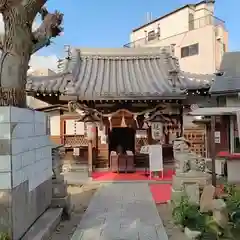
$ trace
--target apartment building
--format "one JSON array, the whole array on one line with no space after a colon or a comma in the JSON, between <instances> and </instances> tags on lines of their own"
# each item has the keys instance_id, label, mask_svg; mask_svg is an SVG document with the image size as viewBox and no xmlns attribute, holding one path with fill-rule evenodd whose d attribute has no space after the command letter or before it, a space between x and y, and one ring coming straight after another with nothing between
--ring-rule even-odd
<instances>
[{"instance_id":1,"label":"apartment building","mask_svg":"<svg viewBox=\"0 0 240 240\"><path fill-rule=\"evenodd\" d=\"M27 106L34 109L38 108L45 107L49 106L49 104L45 102L40 100L40 99L35 98L32 96L28 95L26 98L27 104ZM41 68L34 70L32 69L28 72L28 76L51 76L56 75L56 72L52 71L51 69L45 68Z\"/></svg>"},{"instance_id":2,"label":"apartment building","mask_svg":"<svg viewBox=\"0 0 240 240\"><path fill-rule=\"evenodd\" d=\"M226 29L224 21L214 16L214 6L215 2L212 0L207 0L194 4L189 4L147 23L133 30L130 35L130 43L123 46L128 47L136 47L171 46L173 53L179 60L180 66L183 71L204 74L211 74L215 72L219 69L222 57L224 53L228 48L228 33Z\"/></svg>"},{"instance_id":3,"label":"apartment building","mask_svg":"<svg viewBox=\"0 0 240 240\"><path fill-rule=\"evenodd\" d=\"M40 68L35 70L30 68L28 72L28 75L39 76L52 76L56 74L57 73L52 70L47 68Z\"/></svg>"}]
</instances>

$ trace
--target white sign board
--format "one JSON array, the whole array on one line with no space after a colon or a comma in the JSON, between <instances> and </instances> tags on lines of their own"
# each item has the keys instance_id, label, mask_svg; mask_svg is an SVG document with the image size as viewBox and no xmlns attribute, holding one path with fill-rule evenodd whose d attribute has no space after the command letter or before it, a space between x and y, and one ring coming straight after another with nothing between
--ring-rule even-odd
<instances>
[{"instance_id":1,"label":"white sign board","mask_svg":"<svg viewBox=\"0 0 240 240\"><path fill-rule=\"evenodd\" d=\"M149 145L149 164L150 172L161 171L163 171L163 162L162 149L162 145Z\"/></svg>"},{"instance_id":2,"label":"white sign board","mask_svg":"<svg viewBox=\"0 0 240 240\"><path fill-rule=\"evenodd\" d=\"M215 143L219 143L217 144L221 143L221 135L220 131L216 131L215 134Z\"/></svg>"}]
</instances>

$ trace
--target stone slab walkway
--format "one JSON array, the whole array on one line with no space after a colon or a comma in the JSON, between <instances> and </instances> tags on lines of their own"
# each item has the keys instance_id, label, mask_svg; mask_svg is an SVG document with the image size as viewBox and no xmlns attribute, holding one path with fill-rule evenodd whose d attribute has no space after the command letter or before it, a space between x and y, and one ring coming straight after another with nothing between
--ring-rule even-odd
<instances>
[{"instance_id":1,"label":"stone slab walkway","mask_svg":"<svg viewBox=\"0 0 240 240\"><path fill-rule=\"evenodd\" d=\"M74 234L71 240L168 240L168 238L161 220L158 214L157 209L152 197L149 187L147 183L114 183L112 184L104 185L97 191Z\"/></svg>"}]
</instances>

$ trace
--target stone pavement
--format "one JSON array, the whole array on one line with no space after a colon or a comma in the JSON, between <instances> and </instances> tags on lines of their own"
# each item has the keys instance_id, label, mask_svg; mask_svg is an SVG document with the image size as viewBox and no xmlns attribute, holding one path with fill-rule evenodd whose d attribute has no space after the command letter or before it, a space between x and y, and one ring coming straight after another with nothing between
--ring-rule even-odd
<instances>
[{"instance_id":1,"label":"stone pavement","mask_svg":"<svg viewBox=\"0 0 240 240\"><path fill-rule=\"evenodd\" d=\"M71 240L168 240L168 238L160 218L158 214L157 209L152 197L149 187L147 183L113 183L102 186L96 193L92 199L87 210L84 215Z\"/></svg>"}]
</instances>

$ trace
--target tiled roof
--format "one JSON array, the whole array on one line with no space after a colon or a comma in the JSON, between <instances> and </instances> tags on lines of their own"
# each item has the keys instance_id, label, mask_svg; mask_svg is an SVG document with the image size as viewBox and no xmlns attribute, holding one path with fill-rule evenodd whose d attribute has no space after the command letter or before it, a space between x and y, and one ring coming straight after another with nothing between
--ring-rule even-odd
<instances>
[{"instance_id":1,"label":"tiled roof","mask_svg":"<svg viewBox=\"0 0 240 240\"><path fill-rule=\"evenodd\" d=\"M233 93L240 92L240 52L228 52L224 54L220 68L220 73L223 73L218 75L217 74L215 81L212 86L210 90L211 94L218 94Z\"/></svg>"},{"instance_id":2,"label":"tiled roof","mask_svg":"<svg viewBox=\"0 0 240 240\"><path fill-rule=\"evenodd\" d=\"M213 74L198 74L187 72L183 72L182 70L179 75L179 81L180 85L189 90L205 89L209 89L214 81L216 76Z\"/></svg>"},{"instance_id":3,"label":"tiled roof","mask_svg":"<svg viewBox=\"0 0 240 240\"><path fill-rule=\"evenodd\" d=\"M104 49L74 49L70 60L66 62L64 71L53 76L40 77L32 76L28 77L27 88L28 91L49 92L58 92L70 95L77 95L80 99L85 100L118 99L143 99L182 98L186 89L190 86L194 88L199 88L205 81L200 81L190 80L189 74L180 72L177 59L171 56L169 48L163 48L155 47L153 48L126 48ZM177 77L173 76L177 73Z\"/></svg>"}]
</instances>

